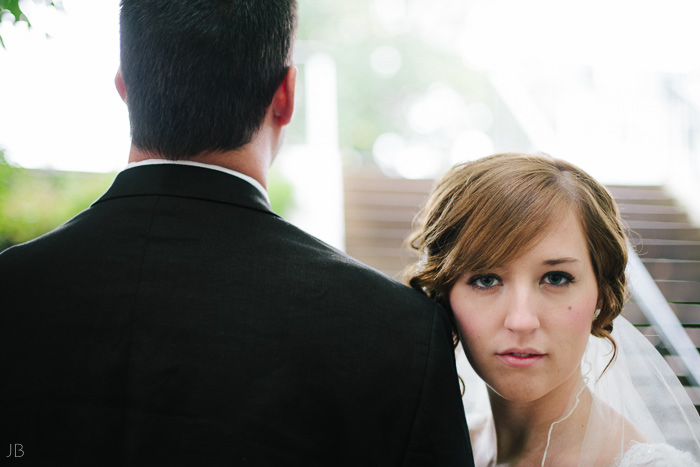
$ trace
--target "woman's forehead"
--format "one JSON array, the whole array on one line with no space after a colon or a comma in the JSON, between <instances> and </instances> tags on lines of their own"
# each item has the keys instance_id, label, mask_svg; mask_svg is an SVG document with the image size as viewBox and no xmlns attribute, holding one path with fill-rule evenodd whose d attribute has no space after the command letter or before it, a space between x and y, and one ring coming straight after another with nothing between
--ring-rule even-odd
<instances>
[{"instance_id":1,"label":"woman's forehead","mask_svg":"<svg viewBox=\"0 0 700 467\"><path fill-rule=\"evenodd\" d=\"M561 241L569 236L582 240L582 247L587 248L586 236L577 210L571 206L561 206L547 213L537 216L530 216L513 226L499 226L497 222L492 222L482 226L474 225L462 232L463 238L462 258L464 262L463 266L480 269L485 268L503 267L525 255L537 246L557 238ZM482 232L476 232L481 226Z\"/></svg>"}]
</instances>

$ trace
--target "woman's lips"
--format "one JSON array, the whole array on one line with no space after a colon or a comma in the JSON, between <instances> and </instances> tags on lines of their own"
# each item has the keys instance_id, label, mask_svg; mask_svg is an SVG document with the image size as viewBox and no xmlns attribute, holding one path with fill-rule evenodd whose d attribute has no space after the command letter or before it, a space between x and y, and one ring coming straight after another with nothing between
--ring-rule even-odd
<instances>
[{"instance_id":1,"label":"woman's lips","mask_svg":"<svg viewBox=\"0 0 700 467\"><path fill-rule=\"evenodd\" d=\"M528 349L522 350L518 349L497 353L497 357L504 363L509 366L519 368L529 368L545 358L546 354L534 350Z\"/></svg>"}]
</instances>

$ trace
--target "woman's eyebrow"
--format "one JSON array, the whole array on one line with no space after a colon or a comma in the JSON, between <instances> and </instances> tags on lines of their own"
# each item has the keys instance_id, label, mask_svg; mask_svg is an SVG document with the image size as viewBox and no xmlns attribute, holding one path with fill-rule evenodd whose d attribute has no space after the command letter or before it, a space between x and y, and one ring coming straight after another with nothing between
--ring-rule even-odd
<instances>
[{"instance_id":1,"label":"woman's eyebrow","mask_svg":"<svg viewBox=\"0 0 700 467\"><path fill-rule=\"evenodd\" d=\"M553 266L565 263L577 262L581 262L578 259L569 257L564 257L566 258L562 258L546 260L543 263L544 265Z\"/></svg>"}]
</instances>

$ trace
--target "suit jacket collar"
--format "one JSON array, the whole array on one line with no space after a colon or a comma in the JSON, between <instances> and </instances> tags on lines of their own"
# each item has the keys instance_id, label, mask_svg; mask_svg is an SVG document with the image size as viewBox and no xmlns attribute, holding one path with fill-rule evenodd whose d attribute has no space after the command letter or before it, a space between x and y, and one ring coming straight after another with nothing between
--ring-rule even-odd
<instances>
[{"instance_id":1,"label":"suit jacket collar","mask_svg":"<svg viewBox=\"0 0 700 467\"><path fill-rule=\"evenodd\" d=\"M119 173L106 193L92 205L116 198L136 196L168 196L199 199L232 204L274 214L267 200L259 190L248 182L229 174L201 167L182 165L160 164L131 167Z\"/></svg>"}]
</instances>

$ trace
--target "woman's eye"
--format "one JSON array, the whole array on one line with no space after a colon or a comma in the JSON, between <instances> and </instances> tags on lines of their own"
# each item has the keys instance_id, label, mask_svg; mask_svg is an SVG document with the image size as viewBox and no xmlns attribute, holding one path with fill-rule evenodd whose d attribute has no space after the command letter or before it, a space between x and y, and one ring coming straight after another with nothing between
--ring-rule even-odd
<instances>
[{"instance_id":1,"label":"woman's eye","mask_svg":"<svg viewBox=\"0 0 700 467\"><path fill-rule=\"evenodd\" d=\"M493 275L486 275L484 276L476 276L470 279L469 284L476 288L485 289L493 287L501 283L497 276Z\"/></svg>"},{"instance_id":2,"label":"woman's eye","mask_svg":"<svg viewBox=\"0 0 700 467\"><path fill-rule=\"evenodd\" d=\"M543 282L549 284L556 286L564 286L570 284L573 280L573 276L567 273L561 272L551 272L546 274L543 278Z\"/></svg>"}]
</instances>

